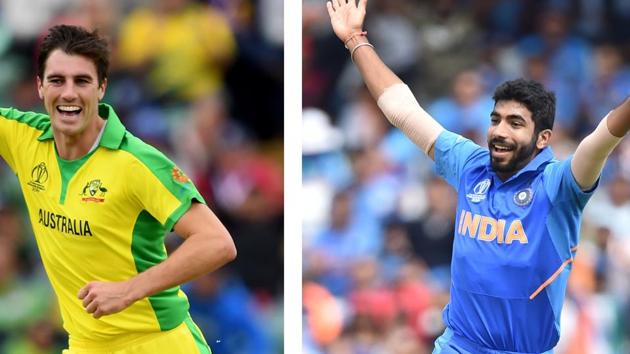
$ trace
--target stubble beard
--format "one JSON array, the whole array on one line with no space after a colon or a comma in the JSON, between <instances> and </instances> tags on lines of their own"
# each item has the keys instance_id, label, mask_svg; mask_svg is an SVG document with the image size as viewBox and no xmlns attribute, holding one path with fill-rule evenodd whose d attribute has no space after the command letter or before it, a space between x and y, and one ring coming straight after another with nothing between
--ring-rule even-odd
<instances>
[{"instance_id":1,"label":"stubble beard","mask_svg":"<svg viewBox=\"0 0 630 354\"><path fill-rule=\"evenodd\" d=\"M517 145L514 151L514 155L506 162L499 162L491 156L491 165L494 171L507 174L514 174L524 167L528 162L532 160L537 153L536 143L537 141L537 134L534 134L529 144L525 145ZM498 140L492 140L492 143L499 142Z\"/></svg>"}]
</instances>

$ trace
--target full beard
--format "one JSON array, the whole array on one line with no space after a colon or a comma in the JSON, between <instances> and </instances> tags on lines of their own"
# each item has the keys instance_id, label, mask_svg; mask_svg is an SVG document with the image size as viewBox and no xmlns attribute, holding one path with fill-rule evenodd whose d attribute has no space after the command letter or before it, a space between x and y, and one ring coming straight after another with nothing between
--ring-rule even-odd
<instances>
[{"instance_id":1,"label":"full beard","mask_svg":"<svg viewBox=\"0 0 630 354\"><path fill-rule=\"evenodd\" d=\"M537 152L536 146L537 134L535 134L529 144L525 145L518 145L515 147L513 156L508 161L501 161L493 157L491 152L491 165L494 170L495 171L500 173L513 174L522 168L530 161L531 161ZM493 139L490 143L503 143L503 140Z\"/></svg>"}]
</instances>

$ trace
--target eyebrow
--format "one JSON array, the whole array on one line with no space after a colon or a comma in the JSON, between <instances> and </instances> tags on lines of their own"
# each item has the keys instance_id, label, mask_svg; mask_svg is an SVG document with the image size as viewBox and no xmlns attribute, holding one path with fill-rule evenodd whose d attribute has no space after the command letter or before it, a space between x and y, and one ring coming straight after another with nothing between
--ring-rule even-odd
<instances>
[{"instance_id":1,"label":"eyebrow","mask_svg":"<svg viewBox=\"0 0 630 354\"><path fill-rule=\"evenodd\" d=\"M72 76L72 78L77 79L83 79L92 81L94 79L91 75L87 74L77 74L79 75ZM52 73L46 76L47 81L48 80L56 78L65 78L65 75L57 73Z\"/></svg>"},{"instance_id":2,"label":"eyebrow","mask_svg":"<svg viewBox=\"0 0 630 354\"><path fill-rule=\"evenodd\" d=\"M504 118L511 120L519 120L524 122L526 121L524 117L520 115L516 114L512 114L508 115ZM490 115L492 117L502 117L499 113L493 110Z\"/></svg>"}]
</instances>

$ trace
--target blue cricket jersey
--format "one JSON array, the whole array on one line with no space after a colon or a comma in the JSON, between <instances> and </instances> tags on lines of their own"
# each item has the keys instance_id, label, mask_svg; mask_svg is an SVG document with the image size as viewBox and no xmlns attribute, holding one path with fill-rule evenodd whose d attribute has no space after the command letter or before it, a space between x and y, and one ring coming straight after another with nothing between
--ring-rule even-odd
<instances>
[{"instance_id":1,"label":"blue cricket jersey","mask_svg":"<svg viewBox=\"0 0 630 354\"><path fill-rule=\"evenodd\" d=\"M594 189L583 192L575 180L570 168L571 158L561 161L555 160L550 147L544 149L520 171L506 181L501 181L491 167L489 151L456 134L445 131L438 138L435 144L436 172L458 191L458 198L452 264L451 298L443 313L444 322L455 334L487 348L513 352L538 353L552 349L558 341L560 330L560 315L568 278L578 242L581 214Z\"/></svg>"}]
</instances>

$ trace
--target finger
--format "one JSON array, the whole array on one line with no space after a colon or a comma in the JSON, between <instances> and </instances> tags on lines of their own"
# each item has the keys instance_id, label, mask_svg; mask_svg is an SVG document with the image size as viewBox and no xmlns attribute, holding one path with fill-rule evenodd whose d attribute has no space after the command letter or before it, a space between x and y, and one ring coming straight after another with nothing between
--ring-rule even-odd
<instances>
[{"instance_id":1,"label":"finger","mask_svg":"<svg viewBox=\"0 0 630 354\"><path fill-rule=\"evenodd\" d=\"M89 294L85 296L82 303L84 308L87 308L88 305L93 302L93 301L95 297L94 293L87 293Z\"/></svg>"},{"instance_id":2,"label":"finger","mask_svg":"<svg viewBox=\"0 0 630 354\"><path fill-rule=\"evenodd\" d=\"M83 299L89 292L90 287L90 283L88 283L88 284L79 290L78 297L79 299Z\"/></svg>"},{"instance_id":3,"label":"finger","mask_svg":"<svg viewBox=\"0 0 630 354\"><path fill-rule=\"evenodd\" d=\"M94 301L90 303L86 308L87 313L95 313L98 309L98 304Z\"/></svg>"},{"instance_id":4,"label":"finger","mask_svg":"<svg viewBox=\"0 0 630 354\"><path fill-rule=\"evenodd\" d=\"M328 12L329 16L332 17L335 11L333 8L332 2L331 1L327 1L326 5Z\"/></svg>"},{"instance_id":5,"label":"finger","mask_svg":"<svg viewBox=\"0 0 630 354\"><path fill-rule=\"evenodd\" d=\"M336 3L337 1L337 9L341 8L342 4L346 1L342 0L336 0ZM335 1L335 0L332 0L334 1Z\"/></svg>"},{"instance_id":6,"label":"finger","mask_svg":"<svg viewBox=\"0 0 630 354\"><path fill-rule=\"evenodd\" d=\"M107 314L99 308L96 312L93 313L93 317L96 319L98 319L104 315Z\"/></svg>"},{"instance_id":7,"label":"finger","mask_svg":"<svg viewBox=\"0 0 630 354\"><path fill-rule=\"evenodd\" d=\"M365 11L366 9L367 4L367 0L359 0L358 4L358 8L361 10Z\"/></svg>"}]
</instances>

